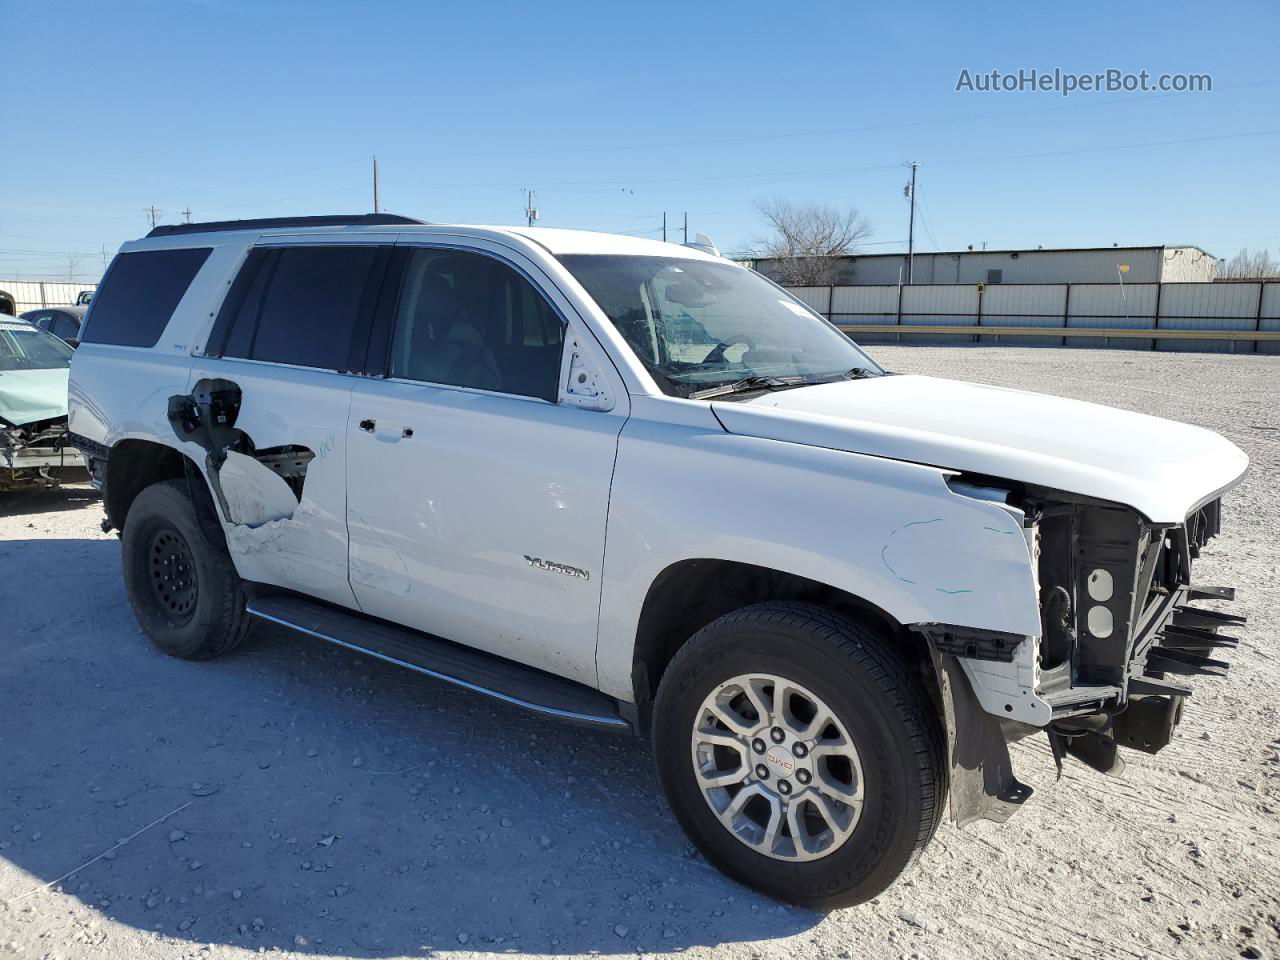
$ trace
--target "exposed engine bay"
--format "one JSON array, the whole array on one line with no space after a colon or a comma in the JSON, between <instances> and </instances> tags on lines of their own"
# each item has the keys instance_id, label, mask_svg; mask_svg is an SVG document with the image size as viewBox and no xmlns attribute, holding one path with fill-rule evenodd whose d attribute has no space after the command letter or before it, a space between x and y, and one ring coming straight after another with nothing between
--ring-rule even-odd
<instances>
[{"instance_id":1,"label":"exposed engine bay","mask_svg":"<svg viewBox=\"0 0 1280 960\"><path fill-rule=\"evenodd\" d=\"M88 479L80 452L70 444L67 432L67 418L63 416L15 426L0 416L0 491L52 486L65 482L75 482Z\"/></svg>"},{"instance_id":2,"label":"exposed engine bay","mask_svg":"<svg viewBox=\"0 0 1280 960\"><path fill-rule=\"evenodd\" d=\"M1218 631L1245 623L1242 617L1194 605L1196 601L1233 600L1233 588L1194 584L1191 563L1221 528L1221 499L1214 499L1195 510L1180 526L1151 525L1130 509L1080 498L1037 499L1034 494L1029 499L1038 533L1043 634L1039 655L1039 693L1054 709L1048 736L1058 763L1068 754L1102 772L1117 773L1124 767L1116 751L1121 746L1154 754L1169 742L1186 698L1191 696L1188 677L1224 677L1229 664L1213 655L1235 647L1239 641Z\"/></svg>"},{"instance_id":3,"label":"exposed engine bay","mask_svg":"<svg viewBox=\"0 0 1280 960\"><path fill-rule=\"evenodd\" d=\"M1124 771L1119 747L1153 754L1169 743L1190 695L1189 677L1224 677L1229 664L1215 656L1239 643L1219 630L1244 624L1245 618L1194 604L1234 599L1233 588L1195 584L1191 577L1192 562L1221 528L1221 498L1216 498L1196 508L1182 524L1153 525L1129 507L1057 491L977 481L952 481L954 491L1000 504L1021 525L1038 577L1042 632L1038 639L942 624L915 624L912 628L929 639L942 689L952 764L952 814L960 825L981 818L1005 821L1032 793L1014 776L1006 744L1045 731L1059 772L1068 756L1108 775Z\"/></svg>"}]
</instances>

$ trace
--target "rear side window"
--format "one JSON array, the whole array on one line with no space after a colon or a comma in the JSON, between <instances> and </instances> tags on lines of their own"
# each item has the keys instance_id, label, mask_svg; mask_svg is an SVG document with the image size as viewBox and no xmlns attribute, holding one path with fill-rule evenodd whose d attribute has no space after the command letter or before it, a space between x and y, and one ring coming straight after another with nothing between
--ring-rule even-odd
<instances>
[{"instance_id":1,"label":"rear side window","mask_svg":"<svg viewBox=\"0 0 1280 960\"><path fill-rule=\"evenodd\" d=\"M227 325L222 355L326 369L348 370L354 338L367 334L372 297L385 265L386 251L375 246L346 246L338 247L296 247L253 252L236 284L244 298L227 305ZM210 347L221 338L216 325Z\"/></svg>"},{"instance_id":2,"label":"rear side window","mask_svg":"<svg viewBox=\"0 0 1280 960\"><path fill-rule=\"evenodd\" d=\"M211 252L211 247L147 251L120 254L114 260L94 300L83 333L82 342L144 347L151 347L156 344L177 305Z\"/></svg>"}]
</instances>

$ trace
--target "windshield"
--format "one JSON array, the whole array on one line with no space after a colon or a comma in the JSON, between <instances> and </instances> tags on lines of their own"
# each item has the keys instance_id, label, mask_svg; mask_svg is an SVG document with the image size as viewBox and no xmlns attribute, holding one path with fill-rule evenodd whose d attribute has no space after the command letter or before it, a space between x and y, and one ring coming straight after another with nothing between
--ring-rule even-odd
<instances>
[{"instance_id":1,"label":"windshield","mask_svg":"<svg viewBox=\"0 0 1280 960\"><path fill-rule=\"evenodd\" d=\"M70 347L55 337L24 321L10 320L0 320L0 371L7 371L68 368L73 351Z\"/></svg>"},{"instance_id":2,"label":"windshield","mask_svg":"<svg viewBox=\"0 0 1280 960\"><path fill-rule=\"evenodd\" d=\"M767 390L767 381L782 378L786 386L825 382L847 376L853 370L863 375L883 372L850 339L754 271L728 264L683 258L624 255L562 255L559 259L599 305L666 393L678 396L698 395L713 388L749 380Z\"/></svg>"}]
</instances>

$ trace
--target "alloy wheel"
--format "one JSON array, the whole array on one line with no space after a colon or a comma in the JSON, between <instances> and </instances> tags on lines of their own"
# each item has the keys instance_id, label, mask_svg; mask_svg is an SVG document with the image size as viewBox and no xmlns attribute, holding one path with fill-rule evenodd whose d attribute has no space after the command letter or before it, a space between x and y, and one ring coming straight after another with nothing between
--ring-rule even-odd
<instances>
[{"instance_id":1,"label":"alloy wheel","mask_svg":"<svg viewBox=\"0 0 1280 960\"><path fill-rule=\"evenodd\" d=\"M811 861L830 855L848 839L860 819L864 797L862 767L856 748L844 725L822 699L799 683L771 674L745 674L719 684L705 699L696 714L692 734L693 771L703 796L718 819L737 839L759 853L783 861Z\"/></svg>"}]
</instances>

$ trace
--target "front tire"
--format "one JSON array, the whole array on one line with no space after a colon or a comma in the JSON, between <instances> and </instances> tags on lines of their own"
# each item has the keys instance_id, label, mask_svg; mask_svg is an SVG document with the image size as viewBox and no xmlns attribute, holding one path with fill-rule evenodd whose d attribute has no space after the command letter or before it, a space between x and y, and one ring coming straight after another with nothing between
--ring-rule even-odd
<instances>
[{"instance_id":1,"label":"front tire","mask_svg":"<svg viewBox=\"0 0 1280 960\"><path fill-rule=\"evenodd\" d=\"M779 899L813 908L830 909L865 902L883 891L920 856L940 821L946 793L945 750L936 708L898 650L888 641L858 621L814 605L770 601L731 612L700 630L677 654L664 674L654 706L654 743L660 776L676 817L708 860L743 884Z\"/></svg>"},{"instance_id":2,"label":"front tire","mask_svg":"<svg viewBox=\"0 0 1280 960\"><path fill-rule=\"evenodd\" d=\"M216 532L202 523L184 480L173 480L152 485L141 492L129 509L122 534L122 562L128 598L139 623L155 645L167 654L184 659L207 659L228 653L240 644L249 626L243 587L223 544L217 541Z\"/></svg>"}]
</instances>

